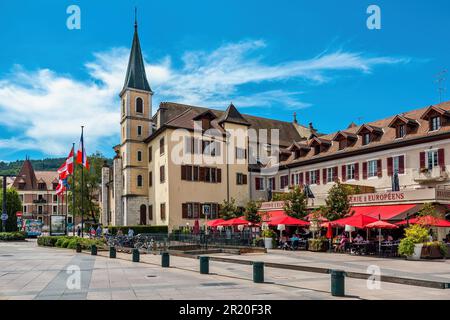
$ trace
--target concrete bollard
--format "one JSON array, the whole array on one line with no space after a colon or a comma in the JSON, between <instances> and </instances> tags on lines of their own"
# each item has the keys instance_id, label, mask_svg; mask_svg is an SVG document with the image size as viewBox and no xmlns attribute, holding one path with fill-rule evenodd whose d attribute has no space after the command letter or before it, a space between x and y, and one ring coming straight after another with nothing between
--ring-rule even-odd
<instances>
[{"instance_id":1,"label":"concrete bollard","mask_svg":"<svg viewBox=\"0 0 450 320\"><path fill-rule=\"evenodd\" d=\"M253 262L253 282L256 283L264 283L264 262Z\"/></svg>"},{"instance_id":2,"label":"concrete bollard","mask_svg":"<svg viewBox=\"0 0 450 320\"><path fill-rule=\"evenodd\" d=\"M116 258L116 248L113 246L112 245L109 249L109 257L112 258Z\"/></svg>"},{"instance_id":3,"label":"concrete bollard","mask_svg":"<svg viewBox=\"0 0 450 320\"><path fill-rule=\"evenodd\" d=\"M330 271L331 275L331 292L332 296L343 297L345 296L345 272L340 270L332 270Z\"/></svg>"},{"instance_id":4,"label":"concrete bollard","mask_svg":"<svg viewBox=\"0 0 450 320\"><path fill-rule=\"evenodd\" d=\"M170 257L168 252L162 252L161 257L162 257L161 262L161 266L165 268L171 267L170 266Z\"/></svg>"},{"instance_id":5,"label":"concrete bollard","mask_svg":"<svg viewBox=\"0 0 450 320\"><path fill-rule=\"evenodd\" d=\"M96 245L92 245L91 248L91 255L97 255L97 246Z\"/></svg>"},{"instance_id":6,"label":"concrete bollard","mask_svg":"<svg viewBox=\"0 0 450 320\"><path fill-rule=\"evenodd\" d=\"M135 262L139 262L140 260L140 254L138 249L134 248L132 251L132 261Z\"/></svg>"},{"instance_id":7,"label":"concrete bollard","mask_svg":"<svg viewBox=\"0 0 450 320\"><path fill-rule=\"evenodd\" d=\"M200 274L209 274L209 260L210 260L208 256L201 256L199 257L200 263Z\"/></svg>"}]
</instances>

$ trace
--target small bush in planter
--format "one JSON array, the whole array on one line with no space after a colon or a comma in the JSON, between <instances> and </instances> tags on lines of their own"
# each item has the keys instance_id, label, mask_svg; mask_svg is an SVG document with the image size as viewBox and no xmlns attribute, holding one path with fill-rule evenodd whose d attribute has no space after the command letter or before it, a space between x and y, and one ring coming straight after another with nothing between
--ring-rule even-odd
<instances>
[{"instance_id":1,"label":"small bush in planter","mask_svg":"<svg viewBox=\"0 0 450 320\"><path fill-rule=\"evenodd\" d=\"M18 241L25 240L25 233L21 232L0 232L0 241Z\"/></svg>"},{"instance_id":2,"label":"small bush in planter","mask_svg":"<svg viewBox=\"0 0 450 320\"><path fill-rule=\"evenodd\" d=\"M416 244L422 244L428 241L429 237L429 233L428 229L420 225L412 225L405 230L405 238L402 239L399 245L398 251L400 255L408 256L412 256L414 253L414 248Z\"/></svg>"},{"instance_id":3,"label":"small bush in planter","mask_svg":"<svg viewBox=\"0 0 450 320\"><path fill-rule=\"evenodd\" d=\"M328 244L328 240L324 238L318 238L314 239L309 239L308 242L308 250L311 251L319 252L320 251L326 251L326 245Z\"/></svg>"}]
</instances>

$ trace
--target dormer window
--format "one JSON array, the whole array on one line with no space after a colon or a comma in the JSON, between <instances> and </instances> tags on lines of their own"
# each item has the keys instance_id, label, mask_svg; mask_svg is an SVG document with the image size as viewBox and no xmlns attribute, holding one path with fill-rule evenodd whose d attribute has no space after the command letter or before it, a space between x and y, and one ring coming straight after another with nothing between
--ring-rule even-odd
<instances>
[{"instance_id":1,"label":"dormer window","mask_svg":"<svg viewBox=\"0 0 450 320\"><path fill-rule=\"evenodd\" d=\"M310 147L304 143L300 142L296 142L294 141L292 145L285 150L295 153L294 154L295 159L297 159L301 157L306 156L311 149L311 147Z\"/></svg>"},{"instance_id":2,"label":"dormer window","mask_svg":"<svg viewBox=\"0 0 450 320\"><path fill-rule=\"evenodd\" d=\"M46 184L44 183L38 183L38 189L41 190L46 190Z\"/></svg>"},{"instance_id":3,"label":"dormer window","mask_svg":"<svg viewBox=\"0 0 450 320\"><path fill-rule=\"evenodd\" d=\"M434 116L436 117L431 117L429 121L430 131L436 131L440 129L441 127L441 117L439 116Z\"/></svg>"},{"instance_id":4,"label":"dormer window","mask_svg":"<svg viewBox=\"0 0 450 320\"><path fill-rule=\"evenodd\" d=\"M363 140L362 144L364 145L368 145L371 141L371 135L370 133L366 133L364 134L363 135Z\"/></svg>"},{"instance_id":5,"label":"dormer window","mask_svg":"<svg viewBox=\"0 0 450 320\"><path fill-rule=\"evenodd\" d=\"M439 107L434 106L430 106L424 113L421 118L421 119L426 120L429 122L429 131L435 131L439 130L442 126L447 124L449 122L447 122L450 117L450 112Z\"/></svg>"},{"instance_id":6,"label":"dormer window","mask_svg":"<svg viewBox=\"0 0 450 320\"><path fill-rule=\"evenodd\" d=\"M383 129L380 128L375 126L365 124L361 126L357 132L357 135L361 136L362 140L362 146L367 145L374 141L376 141L380 139L383 134Z\"/></svg>"},{"instance_id":7,"label":"dormer window","mask_svg":"<svg viewBox=\"0 0 450 320\"><path fill-rule=\"evenodd\" d=\"M340 151L348 147L350 147L354 145L358 138L356 134L343 131L340 131L334 136L333 141L337 141L339 143L338 147Z\"/></svg>"},{"instance_id":8,"label":"dormer window","mask_svg":"<svg viewBox=\"0 0 450 320\"><path fill-rule=\"evenodd\" d=\"M211 122L215 119L216 119L216 115L210 110L208 110L200 114L193 118L194 121L199 122L199 125L201 125L201 129L204 131L205 131L212 128L212 126Z\"/></svg>"},{"instance_id":9,"label":"dormer window","mask_svg":"<svg viewBox=\"0 0 450 320\"><path fill-rule=\"evenodd\" d=\"M320 153L320 145L316 145L314 148L314 154L316 155Z\"/></svg>"},{"instance_id":10,"label":"dormer window","mask_svg":"<svg viewBox=\"0 0 450 320\"><path fill-rule=\"evenodd\" d=\"M403 124L396 126L396 138L403 138L406 134L406 129L404 124Z\"/></svg>"},{"instance_id":11,"label":"dormer window","mask_svg":"<svg viewBox=\"0 0 450 320\"><path fill-rule=\"evenodd\" d=\"M312 148L314 148L314 155L317 155L324 151L326 151L331 145L331 141L329 140L317 137L314 137L310 140L309 145Z\"/></svg>"}]
</instances>

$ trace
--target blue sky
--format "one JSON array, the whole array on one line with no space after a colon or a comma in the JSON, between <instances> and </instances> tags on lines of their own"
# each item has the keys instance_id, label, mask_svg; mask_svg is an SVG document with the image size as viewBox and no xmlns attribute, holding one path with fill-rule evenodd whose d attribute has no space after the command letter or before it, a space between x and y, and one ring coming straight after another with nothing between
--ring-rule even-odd
<instances>
[{"instance_id":1,"label":"blue sky","mask_svg":"<svg viewBox=\"0 0 450 320\"><path fill-rule=\"evenodd\" d=\"M322 132L332 132L344 128L353 121L359 124L439 102L435 74L449 67L450 49L447 32L450 4L447 0L388 1L372 0L322 1L254 0L239 1L173 0L132 1L94 0L81 1L45 0L1 0L0 6L0 160L14 160L29 155L33 158L66 155L72 142L79 140L79 125L86 125L87 152L98 150L109 156L113 155L111 147L119 141L119 110L118 93L122 86L133 30L134 6L138 7L139 32L150 84L154 92L154 112L160 101L176 101L223 109L231 100L241 112L291 121L293 111L297 112L299 121L306 125L311 122ZM375 3L381 8L382 30L370 30L366 27L367 7ZM77 4L81 10L81 30L67 30L67 6Z\"/></svg>"}]
</instances>

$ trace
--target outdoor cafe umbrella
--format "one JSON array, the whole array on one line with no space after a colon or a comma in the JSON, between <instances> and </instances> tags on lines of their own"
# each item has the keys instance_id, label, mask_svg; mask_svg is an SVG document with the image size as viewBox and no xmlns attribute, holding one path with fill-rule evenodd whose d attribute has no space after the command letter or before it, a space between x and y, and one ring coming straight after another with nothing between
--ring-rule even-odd
<instances>
[{"instance_id":1,"label":"outdoor cafe umbrella","mask_svg":"<svg viewBox=\"0 0 450 320\"><path fill-rule=\"evenodd\" d=\"M442 227L450 227L450 222L446 220L439 218L431 216L425 216L423 217L419 217L407 220L406 220L396 223L396 225L405 225L409 223L410 224L418 224L427 226Z\"/></svg>"},{"instance_id":2,"label":"outdoor cafe umbrella","mask_svg":"<svg viewBox=\"0 0 450 320\"><path fill-rule=\"evenodd\" d=\"M228 220L224 220L223 222L216 224L219 226L233 226L246 225L250 224L250 222L246 220L241 217L237 218L235 218Z\"/></svg>"},{"instance_id":3,"label":"outdoor cafe umbrella","mask_svg":"<svg viewBox=\"0 0 450 320\"><path fill-rule=\"evenodd\" d=\"M225 221L226 220L220 219L214 219L216 220L211 220L207 222L207 225L210 227L216 227L221 223Z\"/></svg>"},{"instance_id":4,"label":"outdoor cafe umbrella","mask_svg":"<svg viewBox=\"0 0 450 320\"><path fill-rule=\"evenodd\" d=\"M378 229L379 231L379 253L381 253L381 229L394 229L398 228L398 226L381 220L378 220L378 221L371 223L367 224L366 227L368 229Z\"/></svg>"},{"instance_id":5,"label":"outdoor cafe umbrella","mask_svg":"<svg viewBox=\"0 0 450 320\"><path fill-rule=\"evenodd\" d=\"M330 222L333 226L344 226L348 225L353 227L362 229L363 228L367 225L374 222L378 221L378 220L372 217L359 214L361 215L355 215L345 218L337 220ZM325 222L322 226L327 226Z\"/></svg>"},{"instance_id":6,"label":"outdoor cafe umbrella","mask_svg":"<svg viewBox=\"0 0 450 320\"><path fill-rule=\"evenodd\" d=\"M283 217L275 218L270 220L268 223L271 226L281 225L292 226L308 226L311 224L310 223L303 220L299 219L289 216L285 216Z\"/></svg>"}]
</instances>

